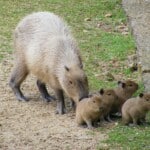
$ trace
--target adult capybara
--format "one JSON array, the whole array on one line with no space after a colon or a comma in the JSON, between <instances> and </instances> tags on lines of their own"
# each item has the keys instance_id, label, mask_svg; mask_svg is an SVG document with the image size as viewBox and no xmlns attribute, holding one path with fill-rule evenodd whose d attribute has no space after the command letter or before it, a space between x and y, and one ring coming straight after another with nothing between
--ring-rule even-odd
<instances>
[{"instance_id":1,"label":"adult capybara","mask_svg":"<svg viewBox=\"0 0 150 150\"><path fill-rule=\"evenodd\" d=\"M131 98L132 95L136 92L138 88L138 84L131 80L126 80L124 81L118 81L118 87L114 89L115 92L118 98L115 100L112 106L111 113L121 112L121 108L124 103L127 99Z\"/></svg>"},{"instance_id":2,"label":"adult capybara","mask_svg":"<svg viewBox=\"0 0 150 150\"><path fill-rule=\"evenodd\" d=\"M76 121L78 125L84 125L82 124L86 123L88 128L93 128L93 123L99 120L101 116L103 113L105 106L104 107L103 102L100 96L94 95L90 96L89 98L85 98L81 100L81 101L77 103L76 114Z\"/></svg>"},{"instance_id":3,"label":"adult capybara","mask_svg":"<svg viewBox=\"0 0 150 150\"><path fill-rule=\"evenodd\" d=\"M52 98L48 93L45 86L46 83L53 89L56 95L57 100L57 113L63 114L65 110L63 91L72 99L76 102L80 99L88 95L88 84L87 77L84 72L82 63L79 52L79 49L69 30L69 29L62 19L56 15L52 13L46 12L38 12L29 15L24 18L17 26L14 33L15 59L15 66L12 72L10 81L10 85L18 100L27 100L27 99L20 90L20 86L23 81L29 73L34 74L37 78L37 85L43 97L48 100L51 100Z\"/></svg>"},{"instance_id":4,"label":"adult capybara","mask_svg":"<svg viewBox=\"0 0 150 150\"><path fill-rule=\"evenodd\" d=\"M122 108L122 114L123 124L128 125L130 123L134 123L132 124L136 125L140 123L144 123L145 121L146 114L149 110L150 112L150 94L146 93L145 94L141 93L139 96L139 97L128 99L124 104Z\"/></svg>"},{"instance_id":5,"label":"adult capybara","mask_svg":"<svg viewBox=\"0 0 150 150\"><path fill-rule=\"evenodd\" d=\"M101 98L103 101L105 105L105 107L106 107L102 117L103 121L104 119L111 122L113 120L111 120L109 115L112 108L113 103L115 102L118 97L117 96L114 90L112 89L100 89L99 93L101 97Z\"/></svg>"}]
</instances>

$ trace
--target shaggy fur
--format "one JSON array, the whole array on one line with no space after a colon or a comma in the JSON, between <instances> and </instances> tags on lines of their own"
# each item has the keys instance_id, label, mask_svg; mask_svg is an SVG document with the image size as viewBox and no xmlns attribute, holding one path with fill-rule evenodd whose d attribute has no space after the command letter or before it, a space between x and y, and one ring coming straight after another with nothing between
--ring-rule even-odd
<instances>
[{"instance_id":1,"label":"shaggy fur","mask_svg":"<svg viewBox=\"0 0 150 150\"><path fill-rule=\"evenodd\" d=\"M115 92L118 98L115 100L112 106L112 110L111 111L112 113L121 112L121 108L124 103L127 99L131 98L132 95L136 92L138 88L138 84L133 81L129 80L125 80L127 81L118 81L118 87L114 89Z\"/></svg>"},{"instance_id":2,"label":"shaggy fur","mask_svg":"<svg viewBox=\"0 0 150 150\"><path fill-rule=\"evenodd\" d=\"M103 113L105 106L104 108L103 102L100 96L94 95L92 95L92 96L88 98L84 98L84 99L77 103L76 114L76 121L78 125L84 125L82 124L86 123L88 128L93 128L93 123L96 121L98 121Z\"/></svg>"},{"instance_id":3,"label":"shaggy fur","mask_svg":"<svg viewBox=\"0 0 150 150\"><path fill-rule=\"evenodd\" d=\"M139 97L128 99L124 104L122 108L122 114L123 124L128 125L130 123L134 123L134 125L136 125L140 123L143 123L143 121L145 122L146 113L150 110L150 94L147 93L143 94L141 93L139 96Z\"/></svg>"},{"instance_id":4,"label":"shaggy fur","mask_svg":"<svg viewBox=\"0 0 150 150\"><path fill-rule=\"evenodd\" d=\"M15 61L16 63L10 79L10 84L18 100L26 100L26 99L20 90L20 85L27 75L30 73L34 74L38 80L38 86L40 91L44 97L49 98L49 96L46 90L45 85L46 83L54 89L59 104L57 105L58 109L58 113L64 113L64 108L63 92L61 91L65 91L67 95L71 98L76 102L81 98L88 95L88 83L87 78L83 70L82 66L82 62L80 57L79 50L77 44L73 38L67 26L61 18L52 13L46 12L38 12L27 16L19 23L15 30L14 35L15 57L16 55Z\"/></svg>"}]
</instances>

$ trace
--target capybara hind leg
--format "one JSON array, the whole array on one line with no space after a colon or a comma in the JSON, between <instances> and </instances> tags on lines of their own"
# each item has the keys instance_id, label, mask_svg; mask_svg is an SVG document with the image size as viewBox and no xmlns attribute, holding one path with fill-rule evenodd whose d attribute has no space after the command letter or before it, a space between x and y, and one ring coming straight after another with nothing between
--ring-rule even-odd
<instances>
[{"instance_id":1,"label":"capybara hind leg","mask_svg":"<svg viewBox=\"0 0 150 150\"><path fill-rule=\"evenodd\" d=\"M59 89L57 90L55 90L55 92L57 99L57 105L56 114L62 114L66 113L65 105L64 101L64 98L63 91Z\"/></svg>"},{"instance_id":2,"label":"capybara hind leg","mask_svg":"<svg viewBox=\"0 0 150 150\"><path fill-rule=\"evenodd\" d=\"M48 102L52 101L50 100L55 100L55 98L49 95L48 91L47 91L45 83L44 83L39 80L37 80L37 85L40 92L43 98Z\"/></svg>"},{"instance_id":3,"label":"capybara hind leg","mask_svg":"<svg viewBox=\"0 0 150 150\"><path fill-rule=\"evenodd\" d=\"M17 99L21 101L28 101L28 100L23 94L20 89L20 86L23 81L26 77L28 73L28 72L25 68L24 66L18 66L15 68L14 69L11 76L9 84L13 91Z\"/></svg>"}]
</instances>

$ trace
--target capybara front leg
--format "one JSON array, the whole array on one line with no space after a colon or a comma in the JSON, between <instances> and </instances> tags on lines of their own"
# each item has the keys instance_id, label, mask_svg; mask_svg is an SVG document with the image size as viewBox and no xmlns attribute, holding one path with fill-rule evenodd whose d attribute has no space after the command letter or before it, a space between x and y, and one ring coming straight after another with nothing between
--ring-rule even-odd
<instances>
[{"instance_id":1,"label":"capybara front leg","mask_svg":"<svg viewBox=\"0 0 150 150\"><path fill-rule=\"evenodd\" d=\"M133 119L133 124L129 126L137 126L138 124L138 119L139 118L135 117Z\"/></svg>"},{"instance_id":2,"label":"capybara front leg","mask_svg":"<svg viewBox=\"0 0 150 150\"><path fill-rule=\"evenodd\" d=\"M28 97L27 99L23 94L20 89L20 86L23 81L26 77L28 73L27 71L23 66L21 67L17 66L19 67L14 68L14 69L11 76L9 84L13 91L17 99L21 101L28 101Z\"/></svg>"},{"instance_id":3,"label":"capybara front leg","mask_svg":"<svg viewBox=\"0 0 150 150\"><path fill-rule=\"evenodd\" d=\"M87 127L90 129L93 129L94 128L92 124L92 121L90 120L86 120Z\"/></svg>"},{"instance_id":4,"label":"capybara front leg","mask_svg":"<svg viewBox=\"0 0 150 150\"><path fill-rule=\"evenodd\" d=\"M48 91L47 91L45 83L44 83L39 80L37 80L37 85L40 92L43 98L48 102L52 101L50 100L55 100L55 98L49 95Z\"/></svg>"},{"instance_id":5,"label":"capybara front leg","mask_svg":"<svg viewBox=\"0 0 150 150\"><path fill-rule=\"evenodd\" d=\"M72 109L73 107L74 112L76 109L76 104L71 98L70 105Z\"/></svg>"},{"instance_id":6,"label":"capybara front leg","mask_svg":"<svg viewBox=\"0 0 150 150\"><path fill-rule=\"evenodd\" d=\"M55 92L57 99L57 105L56 114L62 114L66 113L65 107L64 98L63 91L59 89L57 90L55 90Z\"/></svg>"},{"instance_id":7,"label":"capybara front leg","mask_svg":"<svg viewBox=\"0 0 150 150\"><path fill-rule=\"evenodd\" d=\"M108 122L113 122L112 118L111 120L109 113L105 118Z\"/></svg>"}]
</instances>

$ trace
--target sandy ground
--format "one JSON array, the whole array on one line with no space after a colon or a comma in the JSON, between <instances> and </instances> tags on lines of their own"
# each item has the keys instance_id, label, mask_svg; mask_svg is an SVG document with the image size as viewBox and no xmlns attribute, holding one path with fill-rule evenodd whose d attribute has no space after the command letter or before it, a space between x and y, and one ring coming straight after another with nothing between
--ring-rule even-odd
<instances>
[{"instance_id":1,"label":"sandy ground","mask_svg":"<svg viewBox=\"0 0 150 150\"><path fill-rule=\"evenodd\" d=\"M25 95L31 98L29 102L20 102L16 100L11 90L8 85L8 80L11 70L13 62L10 54L3 61L0 65L0 149L5 150L93 150L97 149L98 144L104 150L106 145L101 142L107 138L107 130L103 131L103 129L97 129L91 130L83 128L77 127L75 120L75 114L69 107L67 102L68 113L64 115L56 115L55 112L56 106L56 102L47 103L42 100L36 86L36 79L30 75L27 79L22 85L22 89Z\"/></svg>"}]
</instances>

